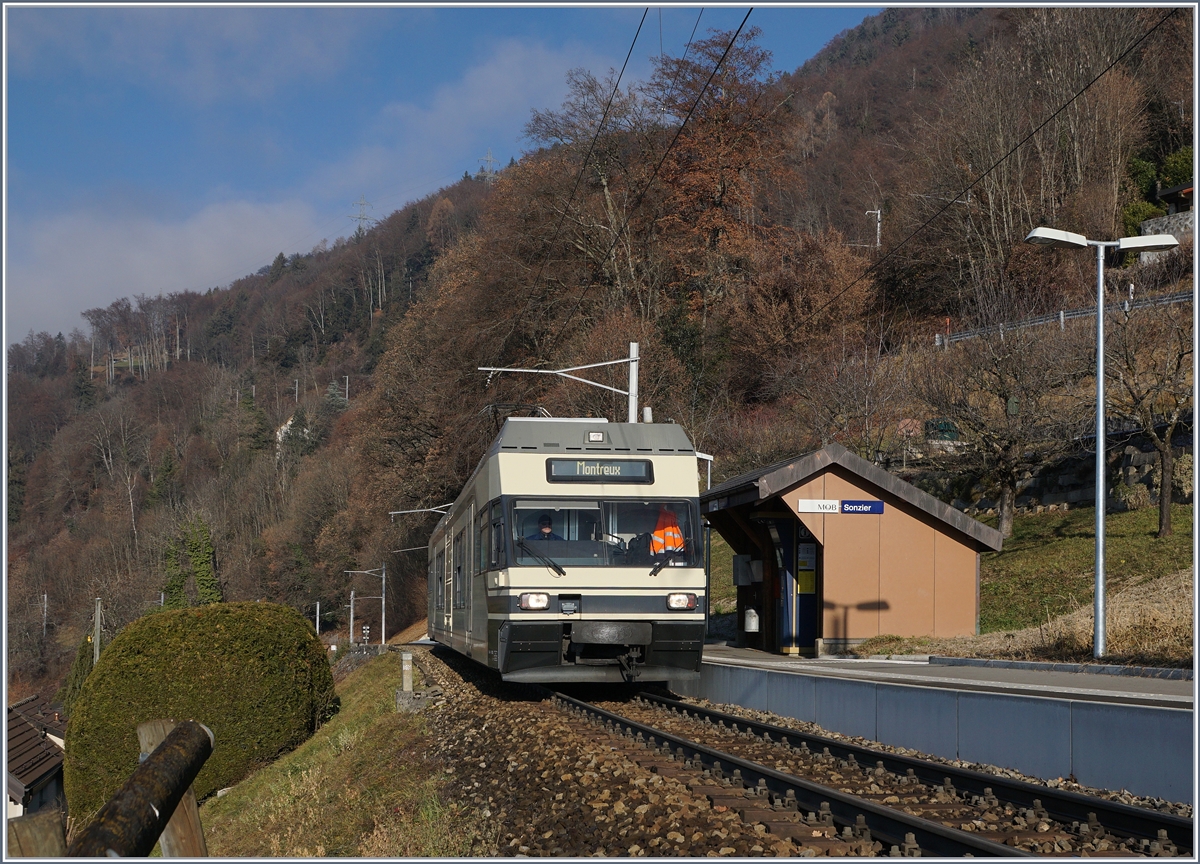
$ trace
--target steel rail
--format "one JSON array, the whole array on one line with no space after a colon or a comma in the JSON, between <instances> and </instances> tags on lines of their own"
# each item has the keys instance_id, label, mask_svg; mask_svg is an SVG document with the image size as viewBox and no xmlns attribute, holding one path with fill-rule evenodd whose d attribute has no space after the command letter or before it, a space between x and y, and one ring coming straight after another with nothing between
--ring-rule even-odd
<instances>
[{"instance_id":1,"label":"steel rail","mask_svg":"<svg viewBox=\"0 0 1200 864\"><path fill-rule=\"evenodd\" d=\"M812 812L824 812L826 804L836 824L853 828L862 815L873 837L894 846L903 847L910 833L923 854L944 857L978 856L997 857L1035 857L1032 853L938 824L723 752L638 722L558 692L553 695L561 703L610 722L616 726L669 745L684 756L710 769L718 762L721 772L740 771L742 781L762 786L784 799L790 790L799 805Z\"/></svg>"},{"instance_id":2,"label":"steel rail","mask_svg":"<svg viewBox=\"0 0 1200 864\"><path fill-rule=\"evenodd\" d=\"M988 787L998 799L1027 808L1036 808L1035 800L1057 821L1087 823L1089 814L1094 814L1104 829L1134 837L1158 840L1160 830L1180 849L1192 850L1194 846L1194 821L1189 819L1068 791L879 750L835 739L751 720L642 691L639 696L644 700L698 716L732 723L760 735L765 731L797 747L802 742L817 753L827 747L832 755L844 759L852 755L858 761L871 765L881 761L888 771L904 776L910 768L922 783L942 784L948 776L957 789L981 796Z\"/></svg>"}]
</instances>

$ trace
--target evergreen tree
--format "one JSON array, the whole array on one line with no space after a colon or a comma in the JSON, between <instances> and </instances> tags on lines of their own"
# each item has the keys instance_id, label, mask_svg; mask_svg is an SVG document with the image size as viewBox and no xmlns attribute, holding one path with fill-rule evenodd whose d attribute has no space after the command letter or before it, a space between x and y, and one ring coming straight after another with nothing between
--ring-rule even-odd
<instances>
[{"instance_id":1,"label":"evergreen tree","mask_svg":"<svg viewBox=\"0 0 1200 864\"><path fill-rule=\"evenodd\" d=\"M90 377L90 369L82 362L75 363L72 384L72 395L77 410L81 412L94 407L97 402L97 389Z\"/></svg>"},{"instance_id":2,"label":"evergreen tree","mask_svg":"<svg viewBox=\"0 0 1200 864\"><path fill-rule=\"evenodd\" d=\"M206 523L198 516L186 528L186 550L191 563L199 604L204 605L222 602L223 598L215 567L215 551L212 544L210 530Z\"/></svg>"},{"instance_id":3,"label":"evergreen tree","mask_svg":"<svg viewBox=\"0 0 1200 864\"><path fill-rule=\"evenodd\" d=\"M185 592L186 574L183 569L180 559L180 550L176 541L172 540L167 546L164 553L164 566L166 573L164 608L169 609L178 609L185 608L190 605Z\"/></svg>"},{"instance_id":4,"label":"evergreen tree","mask_svg":"<svg viewBox=\"0 0 1200 864\"><path fill-rule=\"evenodd\" d=\"M284 435L282 445L286 452L299 456L307 455L315 450L319 442L315 431L310 428L310 424L303 406L299 406L296 410Z\"/></svg>"},{"instance_id":5,"label":"evergreen tree","mask_svg":"<svg viewBox=\"0 0 1200 864\"><path fill-rule=\"evenodd\" d=\"M286 257L281 251L273 261L268 276L269 283L273 284L282 276L287 265Z\"/></svg>"},{"instance_id":6,"label":"evergreen tree","mask_svg":"<svg viewBox=\"0 0 1200 864\"><path fill-rule=\"evenodd\" d=\"M154 479L147 497L147 504L152 505L163 503L173 506L177 503L180 496L180 487L177 464L171 451L167 450L163 454L154 475Z\"/></svg>"},{"instance_id":7,"label":"evergreen tree","mask_svg":"<svg viewBox=\"0 0 1200 864\"><path fill-rule=\"evenodd\" d=\"M18 444L11 443L8 449L7 492L7 518L10 526L20 521L23 508L25 489L26 461L24 452Z\"/></svg>"},{"instance_id":8,"label":"evergreen tree","mask_svg":"<svg viewBox=\"0 0 1200 864\"><path fill-rule=\"evenodd\" d=\"M93 668L93 659L94 651L92 643L93 636L91 632L85 635L80 644L65 683L55 696L55 700L63 705L65 714L70 717L73 705L82 689L83 685Z\"/></svg>"},{"instance_id":9,"label":"evergreen tree","mask_svg":"<svg viewBox=\"0 0 1200 864\"><path fill-rule=\"evenodd\" d=\"M272 439L271 431L265 414L262 409L257 406L251 394L250 388L246 387L242 392L240 408L247 421L243 427L239 437L251 450L263 450L270 446Z\"/></svg>"},{"instance_id":10,"label":"evergreen tree","mask_svg":"<svg viewBox=\"0 0 1200 864\"><path fill-rule=\"evenodd\" d=\"M348 407L348 402L345 397L342 387L335 381L331 381L324 398L323 408L334 414L344 412Z\"/></svg>"}]
</instances>

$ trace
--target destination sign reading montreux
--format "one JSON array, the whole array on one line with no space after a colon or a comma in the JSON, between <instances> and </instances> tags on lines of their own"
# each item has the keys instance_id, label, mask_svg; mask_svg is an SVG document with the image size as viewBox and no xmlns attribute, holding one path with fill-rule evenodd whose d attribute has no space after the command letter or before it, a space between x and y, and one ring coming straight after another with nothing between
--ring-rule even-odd
<instances>
[{"instance_id":1,"label":"destination sign reading montreux","mask_svg":"<svg viewBox=\"0 0 1200 864\"><path fill-rule=\"evenodd\" d=\"M547 459L547 478L550 481L568 482L653 483L652 463L648 460L586 459Z\"/></svg>"},{"instance_id":2,"label":"destination sign reading montreux","mask_svg":"<svg viewBox=\"0 0 1200 864\"><path fill-rule=\"evenodd\" d=\"M884 503L880 500L847 500L825 499L800 499L797 503L797 513L826 513L833 514L837 513L858 514L882 514L884 510Z\"/></svg>"}]
</instances>

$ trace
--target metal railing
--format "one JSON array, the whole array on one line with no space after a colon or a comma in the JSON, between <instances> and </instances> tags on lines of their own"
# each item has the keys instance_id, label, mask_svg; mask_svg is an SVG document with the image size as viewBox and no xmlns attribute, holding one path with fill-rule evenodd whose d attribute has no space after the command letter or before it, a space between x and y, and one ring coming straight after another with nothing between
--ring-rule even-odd
<instances>
[{"instance_id":1,"label":"metal railing","mask_svg":"<svg viewBox=\"0 0 1200 864\"><path fill-rule=\"evenodd\" d=\"M1002 337L1005 332L1054 323L1058 323L1061 329L1065 329L1065 321L1075 319L1095 316L1095 305L1081 309L1065 310L1016 322L1007 322L986 327L946 334L935 334L935 347L946 348L951 343L977 337L998 334ZM1107 313L1185 302L1192 302L1194 296L1190 290L1133 301L1125 300L1105 306Z\"/></svg>"}]
</instances>

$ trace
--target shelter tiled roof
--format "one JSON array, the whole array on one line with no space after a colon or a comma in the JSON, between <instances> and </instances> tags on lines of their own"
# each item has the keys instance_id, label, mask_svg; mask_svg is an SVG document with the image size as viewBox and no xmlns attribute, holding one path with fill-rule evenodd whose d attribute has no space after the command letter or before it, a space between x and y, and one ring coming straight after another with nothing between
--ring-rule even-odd
<instances>
[{"instance_id":1,"label":"shelter tiled roof","mask_svg":"<svg viewBox=\"0 0 1200 864\"><path fill-rule=\"evenodd\" d=\"M909 483L861 458L835 443L830 443L820 450L743 474L725 481L700 495L702 513L753 501L765 500L801 483L825 469L837 465L926 513L991 550L999 551L1003 546L1000 532L955 509Z\"/></svg>"}]
</instances>

